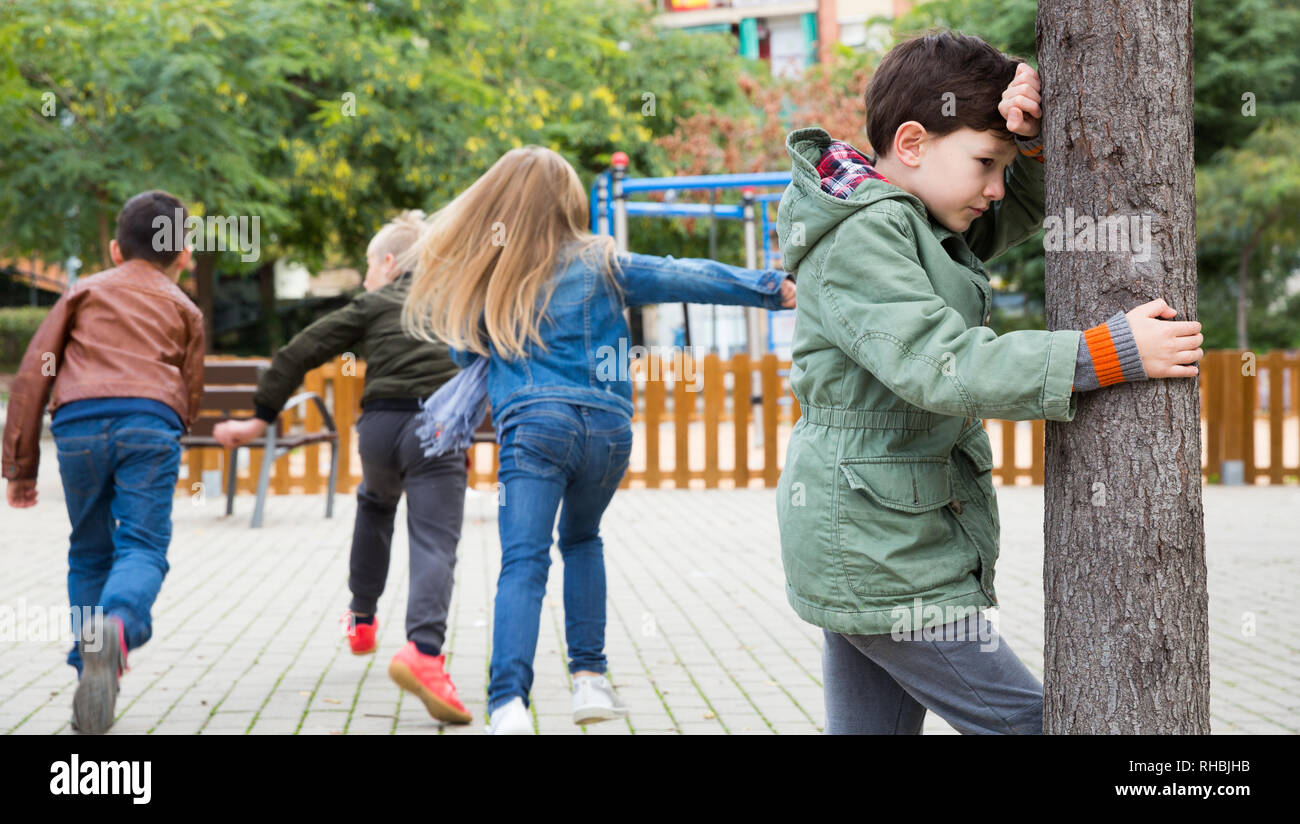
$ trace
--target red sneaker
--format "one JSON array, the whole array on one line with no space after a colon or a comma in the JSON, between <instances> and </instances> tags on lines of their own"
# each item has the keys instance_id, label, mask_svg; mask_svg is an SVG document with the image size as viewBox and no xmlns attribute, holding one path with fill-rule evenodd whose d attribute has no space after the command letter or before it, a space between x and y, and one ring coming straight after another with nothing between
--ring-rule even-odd
<instances>
[{"instance_id":1,"label":"red sneaker","mask_svg":"<svg viewBox=\"0 0 1300 824\"><path fill-rule=\"evenodd\" d=\"M356 655L373 654L377 648L376 635L378 623L377 616L374 616L372 622L368 624L356 622L356 614L349 610L344 615L342 620L347 619L347 635L351 652Z\"/></svg>"},{"instance_id":2,"label":"red sneaker","mask_svg":"<svg viewBox=\"0 0 1300 824\"><path fill-rule=\"evenodd\" d=\"M467 725L473 718L457 697L456 688L444 669L445 655L431 656L420 653L413 641L409 643L394 656L389 665L389 675L400 687L413 693L424 703L431 716L442 721Z\"/></svg>"}]
</instances>

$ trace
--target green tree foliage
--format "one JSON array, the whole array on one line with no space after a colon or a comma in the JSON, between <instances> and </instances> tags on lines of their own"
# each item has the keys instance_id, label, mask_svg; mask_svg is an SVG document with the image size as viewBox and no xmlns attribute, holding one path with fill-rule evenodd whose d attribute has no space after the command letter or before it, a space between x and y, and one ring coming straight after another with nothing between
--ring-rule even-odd
<instances>
[{"instance_id":1,"label":"green tree foliage","mask_svg":"<svg viewBox=\"0 0 1300 824\"><path fill-rule=\"evenodd\" d=\"M366 4L340 0L120 0L110 4L80 0L19 0L0 5L0 118L0 245L5 255L81 256L91 269L104 258L113 215L128 196L147 188L166 188L186 200L196 214L255 215L261 219L262 261L245 264L227 253L219 264L225 270L249 269L286 255L316 266L328 260L361 264L365 240L399 208L439 208L511 147L537 142L565 154L588 182L617 149L629 153L636 174L660 174L664 155L652 142L694 111L735 101L734 48L727 38L655 30L641 4L557 0L525 5L498 0L375 0Z\"/></svg>"}]
</instances>

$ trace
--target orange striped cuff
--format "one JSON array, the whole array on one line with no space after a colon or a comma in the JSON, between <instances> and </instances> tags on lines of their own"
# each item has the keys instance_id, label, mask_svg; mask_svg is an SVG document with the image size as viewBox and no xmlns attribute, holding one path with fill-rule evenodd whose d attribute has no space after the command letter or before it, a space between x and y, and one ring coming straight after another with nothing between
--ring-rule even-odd
<instances>
[{"instance_id":1,"label":"orange striped cuff","mask_svg":"<svg viewBox=\"0 0 1300 824\"><path fill-rule=\"evenodd\" d=\"M1092 365L1100 387L1104 387L1125 381L1118 353L1106 323L1084 330L1084 340L1092 361Z\"/></svg>"}]
</instances>

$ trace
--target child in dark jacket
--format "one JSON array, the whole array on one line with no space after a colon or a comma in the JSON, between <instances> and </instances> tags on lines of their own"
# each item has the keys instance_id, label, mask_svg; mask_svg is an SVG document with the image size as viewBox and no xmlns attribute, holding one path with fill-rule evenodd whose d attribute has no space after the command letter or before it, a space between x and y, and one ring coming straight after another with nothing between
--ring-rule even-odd
<instances>
[{"instance_id":1,"label":"child in dark jacket","mask_svg":"<svg viewBox=\"0 0 1300 824\"><path fill-rule=\"evenodd\" d=\"M351 547L349 587L353 595L347 616L349 645L354 654L368 654L376 651L377 602L385 587L396 508L402 494L406 493L410 568L405 645L390 662L389 675L402 687L418 695L435 719L462 724L472 720L445 669L444 640L467 483L466 450L426 459L415 434L421 401L459 371L443 343L413 340L400 329L401 307L411 279L408 258L423 225L423 213L409 210L388 224L373 238L367 252L366 292L302 331L277 353L255 393L256 418L218 423L213 436L226 447L244 444L262 435L310 370L342 354L359 350L367 364L357 429L363 479L357 490L358 507Z\"/></svg>"}]
</instances>

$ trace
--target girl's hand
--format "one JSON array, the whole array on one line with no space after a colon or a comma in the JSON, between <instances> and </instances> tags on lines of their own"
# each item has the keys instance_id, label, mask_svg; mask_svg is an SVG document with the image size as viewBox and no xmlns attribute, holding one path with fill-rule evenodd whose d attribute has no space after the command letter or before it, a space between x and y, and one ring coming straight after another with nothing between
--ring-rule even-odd
<instances>
[{"instance_id":1,"label":"girl's hand","mask_svg":"<svg viewBox=\"0 0 1300 824\"><path fill-rule=\"evenodd\" d=\"M1170 378L1195 377L1199 371L1193 364L1200 360L1204 353L1200 346L1203 341L1200 322L1191 321L1173 322L1157 318L1172 318L1178 313L1161 298L1131 309L1126 315L1142 361L1143 368L1148 378Z\"/></svg>"},{"instance_id":2,"label":"girl's hand","mask_svg":"<svg viewBox=\"0 0 1300 824\"><path fill-rule=\"evenodd\" d=\"M1019 63L1015 76L1004 92L998 107L1000 113L1006 120L1007 129L1014 134L1029 138L1035 137L1039 134L1042 115L1039 77L1034 69L1026 63Z\"/></svg>"},{"instance_id":3,"label":"girl's hand","mask_svg":"<svg viewBox=\"0 0 1300 824\"><path fill-rule=\"evenodd\" d=\"M218 424L214 427L213 436L222 446L229 449L242 446L264 435L267 428L267 423L259 418L254 418L246 420L228 420Z\"/></svg>"},{"instance_id":4,"label":"girl's hand","mask_svg":"<svg viewBox=\"0 0 1300 824\"><path fill-rule=\"evenodd\" d=\"M795 283L791 278L787 277L781 284L780 291L783 308L791 309L795 307L796 288Z\"/></svg>"}]
</instances>

